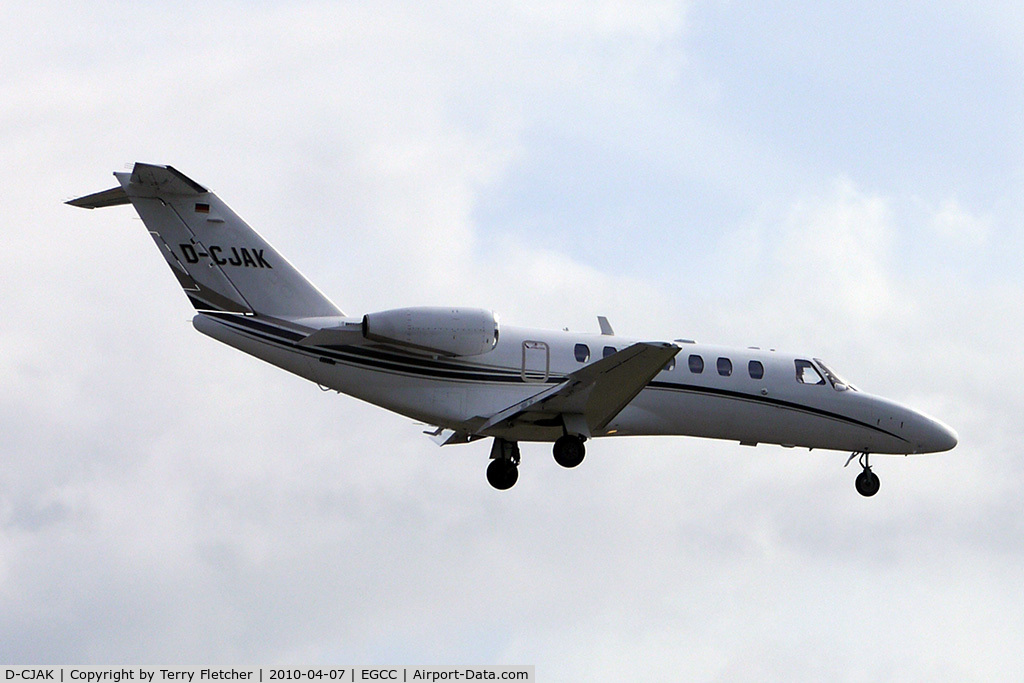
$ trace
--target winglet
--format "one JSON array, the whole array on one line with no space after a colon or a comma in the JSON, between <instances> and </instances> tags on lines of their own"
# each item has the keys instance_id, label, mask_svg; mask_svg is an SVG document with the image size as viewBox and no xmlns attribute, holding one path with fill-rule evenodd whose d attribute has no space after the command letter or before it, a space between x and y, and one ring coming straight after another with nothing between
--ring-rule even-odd
<instances>
[{"instance_id":1,"label":"winglet","mask_svg":"<svg viewBox=\"0 0 1024 683\"><path fill-rule=\"evenodd\" d=\"M612 327L609 322L607 317L603 316L598 316L598 320L602 336L613 336L614 332Z\"/></svg>"}]
</instances>

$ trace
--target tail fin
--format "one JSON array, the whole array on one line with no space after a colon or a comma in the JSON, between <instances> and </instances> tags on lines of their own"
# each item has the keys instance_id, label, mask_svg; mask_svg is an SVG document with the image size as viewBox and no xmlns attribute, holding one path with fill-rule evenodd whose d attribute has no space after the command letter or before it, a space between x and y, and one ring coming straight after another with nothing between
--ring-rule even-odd
<instances>
[{"instance_id":1,"label":"tail fin","mask_svg":"<svg viewBox=\"0 0 1024 683\"><path fill-rule=\"evenodd\" d=\"M132 203L189 299L198 310L256 314L282 318L299 318L343 315L339 309L214 194L172 167L135 163L132 173L114 172L120 187L72 200L67 204L89 209Z\"/></svg>"}]
</instances>

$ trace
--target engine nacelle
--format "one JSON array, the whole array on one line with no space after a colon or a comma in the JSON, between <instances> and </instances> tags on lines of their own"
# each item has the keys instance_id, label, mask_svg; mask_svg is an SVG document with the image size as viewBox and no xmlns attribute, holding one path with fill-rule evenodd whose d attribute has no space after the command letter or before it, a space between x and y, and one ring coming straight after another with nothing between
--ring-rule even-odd
<instances>
[{"instance_id":1,"label":"engine nacelle","mask_svg":"<svg viewBox=\"0 0 1024 683\"><path fill-rule=\"evenodd\" d=\"M491 311L480 309L429 307L412 307L365 314L362 323L362 332L364 337L371 340L404 346L427 352L449 356L472 356L487 353L496 346L499 334L498 317Z\"/></svg>"}]
</instances>

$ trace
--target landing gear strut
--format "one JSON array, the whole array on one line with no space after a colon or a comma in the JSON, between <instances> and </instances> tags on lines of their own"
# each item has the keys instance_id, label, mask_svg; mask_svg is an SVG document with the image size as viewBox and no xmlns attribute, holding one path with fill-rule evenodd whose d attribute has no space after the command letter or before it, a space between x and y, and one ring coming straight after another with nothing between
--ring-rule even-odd
<instances>
[{"instance_id":1,"label":"landing gear strut","mask_svg":"<svg viewBox=\"0 0 1024 683\"><path fill-rule=\"evenodd\" d=\"M517 442L495 438L491 453L491 462L488 466L486 472L487 478L492 487L499 490L506 490L514 486L518 479L518 465L520 461L520 452Z\"/></svg>"},{"instance_id":2,"label":"landing gear strut","mask_svg":"<svg viewBox=\"0 0 1024 683\"><path fill-rule=\"evenodd\" d=\"M573 468L579 465L583 460L585 456L585 446L582 438L578 436L566 434L561 437L554 443L553 452L554 458L557 463L563 467L568 468Z\"/></svg>"},{"instance_id":3,"label":"landing gear strut","mask_svg":"<svg viewBox=\"0 0 1024 683\"><path fill-rule=\"evenodd\" d=\"M865 452L861 453L856 452L851 455L846 464L847 466L852 461L854 457L858 457L858 462L863 468L861 473L857 477L855 482L856 490L863 496L870 497L876 494L880 487L880 481L877 475L872 472L869 462L869 454Z\"/></svg>"}]
</instances>

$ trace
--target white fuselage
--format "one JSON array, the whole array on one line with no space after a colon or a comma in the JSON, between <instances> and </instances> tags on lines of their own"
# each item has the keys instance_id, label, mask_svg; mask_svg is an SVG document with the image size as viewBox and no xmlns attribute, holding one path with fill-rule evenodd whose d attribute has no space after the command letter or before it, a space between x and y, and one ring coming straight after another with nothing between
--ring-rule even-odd
<instances>
[{"instance_id":1,"label":"white fuselage","mask_svg":"<svg viewBox=\"0 0 1024 683\"><path fill-rule=\"evenodd\" d=\"M869 453L910 454L947 450L957 443L953 431L940 422L900 404L847 387L815 359L756 349L729 348L679 342L680 352L597 436L628 435L683 435L732 440L751 445L763 443ZM502 326L498 343L488 353L466 358L438 357L387 346L362 344L312 349L297 343L307 331L289 330L287 324L245 316L200 313L194 317L194 326L203 333L321 385L427 423L455 430L532 396L606 354L605 347L620 351L636 341L622 337ZM549 422L488 429L484 434L514 441L553 441L563 434L563 425Z\"/></svg>"},{"instance_id":2,"label":"white fuselage","mask_svg":"<svg viewBox=\"0 0 1024 683\"><path fill-rule=\"evenodd\" d=\"M192 322L200 332L321 385L438 427L428 433L441 446L493 437L487 479L495 489L505 490L516 484L520 454L517 441L549 441L556 462L569 469L584 459L586 438L618 435L683 435L854 452L863 468L855 483L862 496L873 496L879 489L879 478L870 470L869 453L908 454L947 451L957 444L956 434L943 423L892 401L863 393L844 383L821 360L760 350L717 347L685 342L636 341L614 335L607 319L599 318L601 335L502 326L492 310L458 307L419 306L376 311L357 318L347 316L216 195L171 166L139 162L128 172L116 172L119 186L73 199L68 204L86 209L132 204L197 314Z\"/></svg>"}]
</instances>

